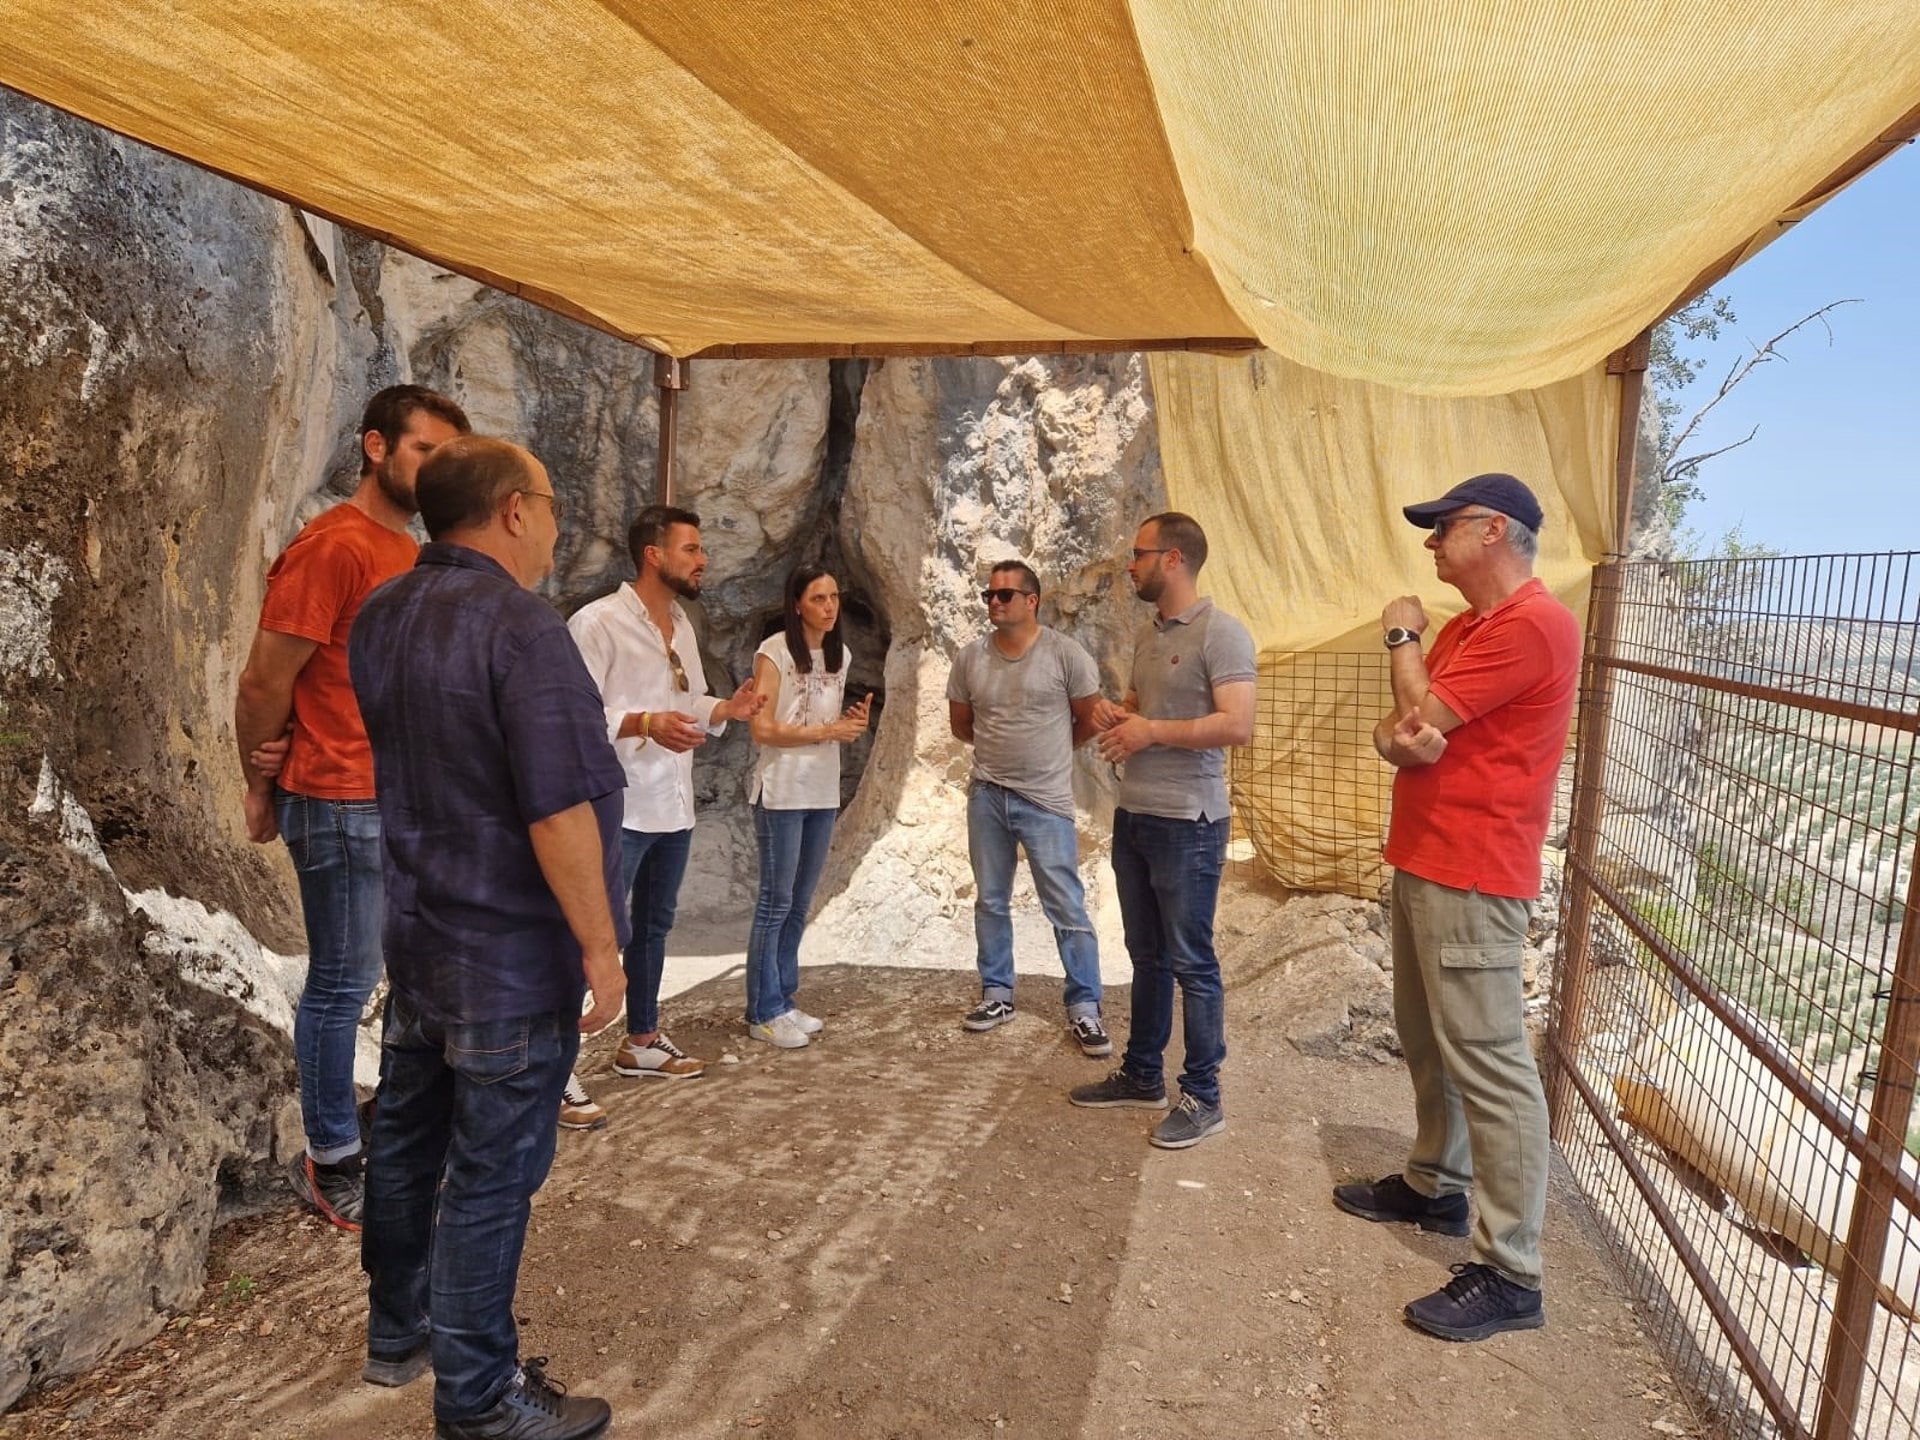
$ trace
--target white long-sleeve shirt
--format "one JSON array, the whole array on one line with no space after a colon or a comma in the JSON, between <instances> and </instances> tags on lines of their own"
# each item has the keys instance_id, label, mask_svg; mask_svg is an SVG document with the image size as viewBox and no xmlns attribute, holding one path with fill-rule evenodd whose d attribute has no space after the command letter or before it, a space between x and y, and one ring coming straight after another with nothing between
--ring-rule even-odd
<instances>
[{"instance_id":1,"label":"white long-sleeve shirt","mask_svg":"<svg viewBox=\"0 0 1920 1440\"><path fill-rule=\"evenodd\" d=\"M690 688L679 689L667 653L667 642L629 582L610 594L580 608L567 624L602 695L609 734L627 777L622 827L639 832L670 833L693 827L692 752L674 753L639 737L620 738L618 733L628 713L688 713L712 735L723 733L726 721L713 722L713 710L722 701L708 693L697 638L686 613L676 600L671 606L672 644Z\"/></svg>"}]
</instances>

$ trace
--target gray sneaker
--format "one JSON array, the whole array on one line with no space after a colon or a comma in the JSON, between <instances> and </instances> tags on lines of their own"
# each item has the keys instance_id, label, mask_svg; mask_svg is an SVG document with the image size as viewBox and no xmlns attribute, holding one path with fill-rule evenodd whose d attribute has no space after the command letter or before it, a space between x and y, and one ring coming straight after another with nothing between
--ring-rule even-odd
<instances>
[{"instance_id":1,"label":"gray sneaker","mask_svg":"<svg viewBox=\"0 0 1920 1440\"><path fill-rule=\"evenodd\" d=\"M1138 1080L1121 1067L1116 1069L1101 1081L1075 1087L1069 1091L1069 1102L1076 1106L1091 1108L1128 1107L1164 1109L1168 1103L1164 1085L1160 1082L1148 1084Z\"/></svg>"},{"instance_id":2,"label":"gray sneaker","mask_svg":"<svg viewBox=\"0 0 1920 1440\"><path fill-rule=\"evenodd\" d=\"M1165 1149L1185 1149L1225 1129L1224 1109L1220 1105L1206 1106L1184 1092L1178 1104L1150 1133L1149 1140L1152 1145Z\"/></svg>"}]
</instances>

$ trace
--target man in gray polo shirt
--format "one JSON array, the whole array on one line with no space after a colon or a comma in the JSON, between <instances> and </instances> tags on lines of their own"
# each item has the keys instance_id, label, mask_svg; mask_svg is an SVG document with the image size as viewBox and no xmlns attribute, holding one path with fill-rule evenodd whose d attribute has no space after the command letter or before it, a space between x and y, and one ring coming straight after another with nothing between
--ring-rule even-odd
<instances>
[{"instance_id":1,"label":"man in gray polo shirt","mask_svg":"<svg viewBox=\"0 0 1920 1440\"><path fill-rule=\"evenodd\" d=\"M1208 552L1202 527L1187 515L1169 511L1146 520L1136 537L1127 571L1139 597L1157 608L1138 636L1129 691L1120 707L1102 699L1094 708L1100 754L1123 771L1114 822L1112 856L1125 940L1134 969L1131 1028L1122 1064L1101 1082L1074 1088L1069 1098L1076 1106L1164 1108L1163 1054L1171 1035L1175 987L1183 997L1185 1057L1179 1105L1149 1134L1152 1145L1184 1149L1225 1128L1217 1074L1225 1056L1223 983L1213 940L1214 912L1230 826L1224 748L1249 742L1253 728L1256 668L1253 643L1246 627L1197 594L1197 577Z\"/></svg>"},{"instance_id":2,"label":"man in gray polo shirt","mask_svg":"<svg viewBox=\"0 0 1920 1440\"><path fill-rule=\"evenodd\" d=\"M1093 710L1099 698L1098 668L1083 646L1037 621L1041 589L1035 572L1021 561L996 564L984 594L991 629L956 656L947 691L953 735L975 747L968 806L969 852L976 890L975 927L983 999L961 1022L969 1031L986 1032L1014 1018L1014 973L1011 898L1018 848L1024 848L1043 911L1053 927L1066 978L1064 999L1069 1029L1085 1055L1109 1056L1113 1046L1100 1018L1101 985L1097 941L1087 915L1078 867L1072 784L1072 751L1094 733Z\"/></svg>"}]
</instances>

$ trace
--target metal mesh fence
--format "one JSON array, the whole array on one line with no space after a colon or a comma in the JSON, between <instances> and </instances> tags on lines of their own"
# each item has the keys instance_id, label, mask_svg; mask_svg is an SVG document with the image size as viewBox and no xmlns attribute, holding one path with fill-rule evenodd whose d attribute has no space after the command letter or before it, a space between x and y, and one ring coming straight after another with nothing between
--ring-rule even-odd
<instances>
[{"instance_id":1,"label":"metal mesh fence","mask_svg":"<svg viewBox=\"0 0 1920 1440\"><path fill-rule=\"evenodd\" d=\"M1246 834L1267 871L1290 888L1339 892L1363 898L1377 898L1388 874L1382 855L1393 773L1372 748L1372 727L1392 706L1387 653L1267 652L1259 659L1254 737L1250 745L1231 750L1230 780L1236 829Z\"/></svg>"},{"instance_id":2,"label":"metal mesh fence","mask_svg":"<svg viewBox=\"0 0 1920 1440\"><path fill-rule=\"evenodd\" d=\"M1879 554L1604 566L1596 575L1583 687L1562 952L1549 1048L1556 1135L1683 1373L1729 1434L1910 1438L1920 1425L1920 1134L1912 1106L1920 1030L1920 928L1913 924L1915 838L1920 829L1920 556Z\"/></svg>"}]
</instances>

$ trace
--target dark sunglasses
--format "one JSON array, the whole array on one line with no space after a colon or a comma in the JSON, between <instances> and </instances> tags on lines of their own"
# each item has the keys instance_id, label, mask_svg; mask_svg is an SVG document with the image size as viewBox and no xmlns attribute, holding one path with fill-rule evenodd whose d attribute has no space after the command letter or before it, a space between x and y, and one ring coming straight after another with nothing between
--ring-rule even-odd
<instances>
[{"instance_id":1,"label":"dark sunglasses","mask_svg":"<svg viewBox=\"0 0 1920 1440\"><path fill-rule=\"evenodd\" d=\"M989 603L997 601L1003 604L1011 603L1016 597L1037 593L1021 589L1001 587L984 589L981 593L983 602Z\"/></svg>"},{"instance_id":2,"label":"dark sunglasses","mask_svg":"<svg viewBox=\"0 0 1920 1440\"><path fill-rule=\"evenodd\" d=\"M1451 528L1460 523L1501 518L1497 513L1479 512L1438 517L1433 523L1432 530L1437 540L1443 540Z\"/></svg>"},{"instance_id":3,"label":"dark sunglasses","mask_svg":"<svg viewBox=\"0 0 1920 1440\"><path fill-rule=\"evenodd\" d=\"M690 682L682 662L675 651L670 641L665 642L666 655L674 678L675 685L678 690L691 692Z\"/></svg>"}]
</instances>

